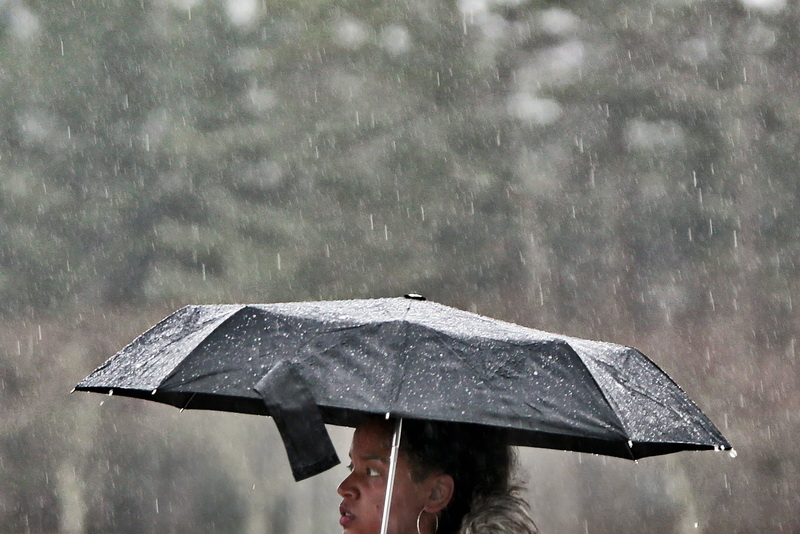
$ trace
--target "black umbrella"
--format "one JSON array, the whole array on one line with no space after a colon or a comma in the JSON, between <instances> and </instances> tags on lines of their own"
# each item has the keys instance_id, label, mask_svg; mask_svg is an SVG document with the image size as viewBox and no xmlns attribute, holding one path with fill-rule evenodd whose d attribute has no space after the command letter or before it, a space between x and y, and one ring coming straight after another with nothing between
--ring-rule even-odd
<instances>
[{"instance_id":1,"label":"black umbrella","mask_svg":"<svg viewBox=\"0 0 800 534\"><path fill-rule=\"evenodd\" d=\"M720 432L676 384L636 348L560 336L477 315L417 298L399 298L248 305L207 305L183 307L147 331L79 383L76 389L142 398L190 409L209 409L274 416L297 479L308 477L339 463L322 422L353 427L364 414L390 414L395 417L475 423L504 429L511 444L594 453L633 459L679 451L732 448Z\"/></svg>"}]
</instances>

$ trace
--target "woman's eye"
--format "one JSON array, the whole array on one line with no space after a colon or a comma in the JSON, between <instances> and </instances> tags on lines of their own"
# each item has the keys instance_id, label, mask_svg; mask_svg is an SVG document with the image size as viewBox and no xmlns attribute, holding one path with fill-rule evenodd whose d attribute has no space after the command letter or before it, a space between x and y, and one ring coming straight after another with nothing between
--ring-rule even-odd
<instances>
[{"instance_id":1,"label":"woman's eye","mask_svg":"<svg viewBox=\"0 0 800 534\"><path fill-rule=\"evenodd\" d=\"M349 472L352 472L354 468L353 464L351 463L347 465L346 468Z\"/></svg>"},{"instance_id":2,"label":"woman's eye","mask_svg":"<svg viewBox=\"0 0 800 534\"><path fill-rule=\"evenodd\" d=\"M368 467L366 470L367 475L370 477L378 477L380 476L380 472L378 470L371 468Z\"/></svg>"}]
</instances>

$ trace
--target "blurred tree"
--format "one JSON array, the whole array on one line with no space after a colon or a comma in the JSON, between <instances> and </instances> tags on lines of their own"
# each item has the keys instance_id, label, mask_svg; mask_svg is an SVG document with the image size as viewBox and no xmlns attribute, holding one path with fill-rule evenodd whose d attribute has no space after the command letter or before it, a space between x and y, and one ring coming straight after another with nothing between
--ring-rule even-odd
<instances>
[{"instance_id":1,"label":"blurred tree","mask_svg":"<svg viewBox=\"0 0 800 534\"><path fill-rule=\"evenodd\" d=\"M454 4L422 3L414 11L392 5L295 2L267 10L257 6L251 18L238 18L236 2L63 2L15 3L5 11L8 27L27 22L26 34L4 31L0 65L12 75L0 82L4 123L0 137L0 167L7 178L0 191L3 240L0 258L3 313L44 315L88 304L102 309L171 301L269 300L402 293L415 289L441 295L459 292L462 306L473 305L481 289L497 301L517 286L523 273L516 227L520 220L510 193L514 178L508 166L507 120L497 108L494 66L474 54L476 39L467 32ZM165 446L149 441L130 451L119 430L106 439L97 434L110 423L92 410L77 419L74 445L56 455L44 469L58 479L61 495L30 478L12 498L11 524L23 525L26 494L60 500L39 523L50 528L59 523L101 532L126 523L130 531L160 529L148 513L159 490L156 471L172 484L183 475L150 463L165 455ZM194 491L186 503L159 499L173 508L171 518L191 516L202 531L203 496ZM113 449L128 450L126 463L93 470ZM53 431L52 424L31 421L30 436ZM9 372L10 384L24 381L27 375L17 366ZM196 451L182 449L186 464L201 462ZM81 479L90 482L96 492L80 495ZM93 358L80 351L65 351L78 362ZM112 352L104 342L91 353L106 356ZM37 463L44 452L23 457ZM8 452L20 443L9 435ZM23 418L34 409L19 406ZM40 388L43 378L28 378Z\"/></svg>"},{"instance_id":2,"label":"blurred tree","mask_svg":"<svg viewBox=\"0 0 800 534\"><path fill-rule=\"evenodd\" d=\"M43 309L78 291L98 287L102 301L114 305L150 298L295 298L316 295L402 293L410 289L441 288L442 281L479 290L487 284L514 284L522 275L513 202L507 197L515 179L509 168L508 120L491 102L498 91L493 65L475 58L473 43L452 5L431 3L412 13L391 5L354 5L350 13L335 3L299 4L259 11L253 21L233 21L224 4L203 3L188 13L169 4L56 2L38 9L40 41L11 48L22 65L5 90L35 85L36 91L17 96L4 139L12 158L2 161L17 179L3 189L9 239L3 259L7 312L21 305ZM448 265L465 266L455 277Z\"/></svg>"},{"instance_id":3,"label":"blurred tree","mask_svg":"<svg viewBox=\"0 0 800 534\"><path fill-rule=\"evenodd\" d=\"M751 379L774 384L773 366L793 366L796 320L791 297L797 294L797 240L795 236L798 168L795 133L790 134L786 117L799 113L793 95L798 83L795 47L798 9L786 5L771 13L767 7L714 2L620 3L611 4L577 3L524 13L525 26L511 110L531 124L525 137L521 172L528 176L531 218L538 222L532 261L550 319L583 335L617 335L632 341L663 338L680 380L705 405L724 404L734 383L748 390ZM730 484L712 486L693 476L672 493L653 492L680 511L679 502L697 503L704 494L708 501L724 502L731 492ZM778 529L786 519L764 502L765 513L750 511L745 519L737 514L717 519L714 529L749 531L768 523ZM797 397L774 404L757 393L745 411L754 419L784 420L786 404L795 406ZM792 470L797 460L794 451L763 451L773 469ZM716 335L726 338L720 349L730 348L728 369L710 355ZM604 506L587 492L585 506L587 517L604 518ZM640 525L642 516L613 514L618 525ZM757 353L761 369L734 360L742 354ZM585 471L588 481L601 476ZM660 513L659 526L670 522ZM795 383L786 379L780 389Z\"/></svg>"}]
</instances>

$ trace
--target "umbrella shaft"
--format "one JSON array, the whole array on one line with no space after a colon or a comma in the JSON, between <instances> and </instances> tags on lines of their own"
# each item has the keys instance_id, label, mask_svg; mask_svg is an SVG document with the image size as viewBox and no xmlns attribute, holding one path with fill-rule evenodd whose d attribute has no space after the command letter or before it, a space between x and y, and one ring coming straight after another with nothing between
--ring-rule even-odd
<instances>
[{"instance_id":1,"label":"umbrella shaft","mask_svg":"<svg viewBox=\"0 0 800 534\"><path fill-rule=\"evenodd\" d=\"M403 419L398 417L395 427L392 443L388 476L383 512L381 527L381 534L387 534L392 494L395 477L397 460L402 430Z\"/></svg>"}]
</instances>

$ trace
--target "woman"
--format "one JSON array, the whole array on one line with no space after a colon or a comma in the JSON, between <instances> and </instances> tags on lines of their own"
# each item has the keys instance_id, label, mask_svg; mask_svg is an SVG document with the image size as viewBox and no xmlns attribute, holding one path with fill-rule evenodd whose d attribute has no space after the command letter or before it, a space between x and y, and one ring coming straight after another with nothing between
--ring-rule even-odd
<instances>
[{"instance_id":1,"label":"woman","mask_svg":"<svg viewBox=\"0 0 800 534\"><path fill-rule=\"evenodd\" d=\"M527 505L515 495L519 489L511 485L514 457L511 449L493 429L473 425L404 420L391 505L388 530L390 534L447 534L506 533L535 534L537 530L527 513ZM345 534L379 534L387 482L394 421L369 417L355 429L350 452L350 475L339 485L338 492L343 498L340 508L340 522Z\"/></svg>"}]
</instances>

